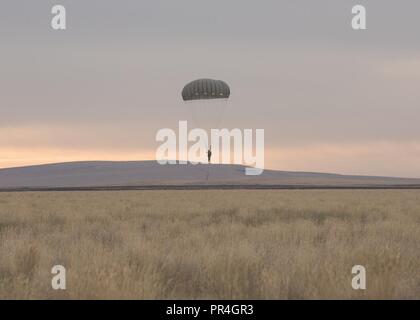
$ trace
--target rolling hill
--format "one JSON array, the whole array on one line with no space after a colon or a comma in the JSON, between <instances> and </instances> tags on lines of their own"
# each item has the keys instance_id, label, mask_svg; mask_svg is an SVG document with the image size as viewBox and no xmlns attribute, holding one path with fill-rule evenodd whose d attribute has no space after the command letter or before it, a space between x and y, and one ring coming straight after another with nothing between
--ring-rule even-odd
<instances>
[{"instance_id":1,"label":"rolling hill","mask_svg":"<svg viewBox=\"0 0 420 320\"><path fill-rule=\"evenodd\" d=\"M0 169L0 189L65 188L114 187L157 186L249 186L255 185L259 186L308 187L401 187L420 186L420 179L345 175L322 173L277 171L271 170L265 170L261 176L245 176L245 166L220 164L204 165L181 164L171 165L160 165L154 161L130 161L124 162L102 161L87 161L50 164Z\"/></svg>"}]
</instances>

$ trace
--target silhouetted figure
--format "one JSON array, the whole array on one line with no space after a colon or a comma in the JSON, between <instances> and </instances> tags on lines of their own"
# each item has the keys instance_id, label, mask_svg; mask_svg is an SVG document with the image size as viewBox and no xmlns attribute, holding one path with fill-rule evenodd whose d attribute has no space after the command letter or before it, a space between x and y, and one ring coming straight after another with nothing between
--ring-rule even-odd
<instances>
[{"instance_id":1,"label":"silhouetted figure","mask_svg":"<svg viewBox=\"0 0 420 320\"><path fill-rule=\"evenodd\" d=\"M211 151L211 145L207 153L208 159L208 163L212 162L211 161L212 152Z\"/></svg>"}]
</instances>

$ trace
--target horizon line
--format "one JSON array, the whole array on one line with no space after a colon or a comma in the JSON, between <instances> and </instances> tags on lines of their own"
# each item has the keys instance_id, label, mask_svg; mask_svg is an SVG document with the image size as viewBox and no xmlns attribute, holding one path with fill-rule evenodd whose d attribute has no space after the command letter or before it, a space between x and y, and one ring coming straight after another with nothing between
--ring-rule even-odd
<instances>
[{"instance_id":1,"label":"horizon line","mask_svg":"<svg viewBox=\"0 0 420 320\"><path fill-rule=\"evenodd\" d=\"M101 162L116 163L143 162L154 162L158 163L156 159L146 159L142 160L80 160L70 161L50 162L35 164L31 164L19 166L5 167L0 167L0 171L5 170L15 169L19 169L42 166L55 165L63 164L80 163L97 163ZM420 177L405 177L397 176L375 175L352 173L339 173L333 172L315 171L293 170L284 170L268 168L263 168L264 171L286 172L295 173L320 174L330 175L345 176L362 177L383 178L406 179L410 179L415 180L420 179ZM245 167L253 167L248 165L243 164L229 163L196 163L194 164L189 161L185 165L189 164L192 165L233 165ZM175 159L177 165L184 165L178 162L186 160Z\"/></svg>"}]
</instances>

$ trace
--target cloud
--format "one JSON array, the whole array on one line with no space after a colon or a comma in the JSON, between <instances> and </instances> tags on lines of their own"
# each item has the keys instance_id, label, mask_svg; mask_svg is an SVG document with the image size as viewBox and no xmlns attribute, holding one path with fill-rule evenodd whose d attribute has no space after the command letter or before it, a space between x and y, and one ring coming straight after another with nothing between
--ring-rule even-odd
<instances>
[{"instance_id":1,"label":"cloud","mask_svg":"<svg viewBox=\"0 0 420 320\"><path fill-rule=\"evenodd\" d=\"M395 141L335 142L304 142L269 145L265 149L266 168L289 171L304 171L386 176L411 177L420 177L420 140L404 141ZM102 139L99 143L96 135L87 136L80 127L76 130L68 131L60 128L64 131L57 130L52 136L66 134L67 138L60 137L55 141L51 139L51 131L43 130L39 128L32 132L33 128L19 129L14 128L9 131L10 143L6 143L5 134L0 134L0 168L46 163L93 160L118 160L122 161L135 160L154 160L157 145L154 141L152 146L143 146L147 144L136 143L135 139L128 141L109 136L106 132L101 135ZM67 139L76 139L71 143L58 143ZM38 135L28 134L35 131ZM71 136L74 131L75 136ZM32 137L28 140L24 138ZM31 143L30 139L34 139Z\"/></svg>"},{"instance_id":2,"label":"cloud","mask_svg":"<svg viewBox=\"0 0 420 320\"><path fill-rule=\"evenodd\" d=\"M418 81L420 78L420 58L416 57L409 57L404 58L398 57L391 60L381 61L378 65L378 69L381 74L386 77L391 78L403 80Z\"/></svg>"},{"instance_id":3,"label":"cloud","mask_svg":"<svg viewBox=\"0 0 420 320\"><path fill-rule=\"evenodd\" d=\"M272 149L266 150L267 168L273 168L282 170L324 172L331 173L365 175L388 176L416 178L420 178L420 140L408 142L384 141L373 141L362 143L341 143L339 144L319 143Z\"/></svg>"}]
</instances>

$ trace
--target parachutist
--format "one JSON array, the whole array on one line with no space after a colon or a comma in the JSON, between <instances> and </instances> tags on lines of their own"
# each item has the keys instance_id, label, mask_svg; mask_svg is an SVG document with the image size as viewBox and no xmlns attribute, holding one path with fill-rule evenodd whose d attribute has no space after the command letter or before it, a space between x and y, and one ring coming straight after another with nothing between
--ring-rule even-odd
<instances>
[{"instance_id":1,"label":"parachutist","mask_svg":"<svg viewBox=\"0 0 420 320\"><path fill-rule=\"evenodd\" d=\"M204 121L207 132L208 135L212 129L216 129L220 123L220 118L222 115L221 109L225 106L230 96L230 88L228 84L221 80L217 80L205 78L192 81L185 85L182 91L182 99L186 102L191 102L190 107L193 111L193 113L197 113L196 117L192 118L200 118ZM210 145L207 151L208 164L210 164L212 154Z\"/></svg>"},{"instance_id":2,"label":"parachutist","mask_svg":"<svg viewBox=\"0 0 420 320\"><path fill-rule=\"evenodd\" d=\"M211 160L211 156L212 154L211 149L211 145L207 153L208 158L208 162L210 165Z\"/></svg>"}]
</instances>

